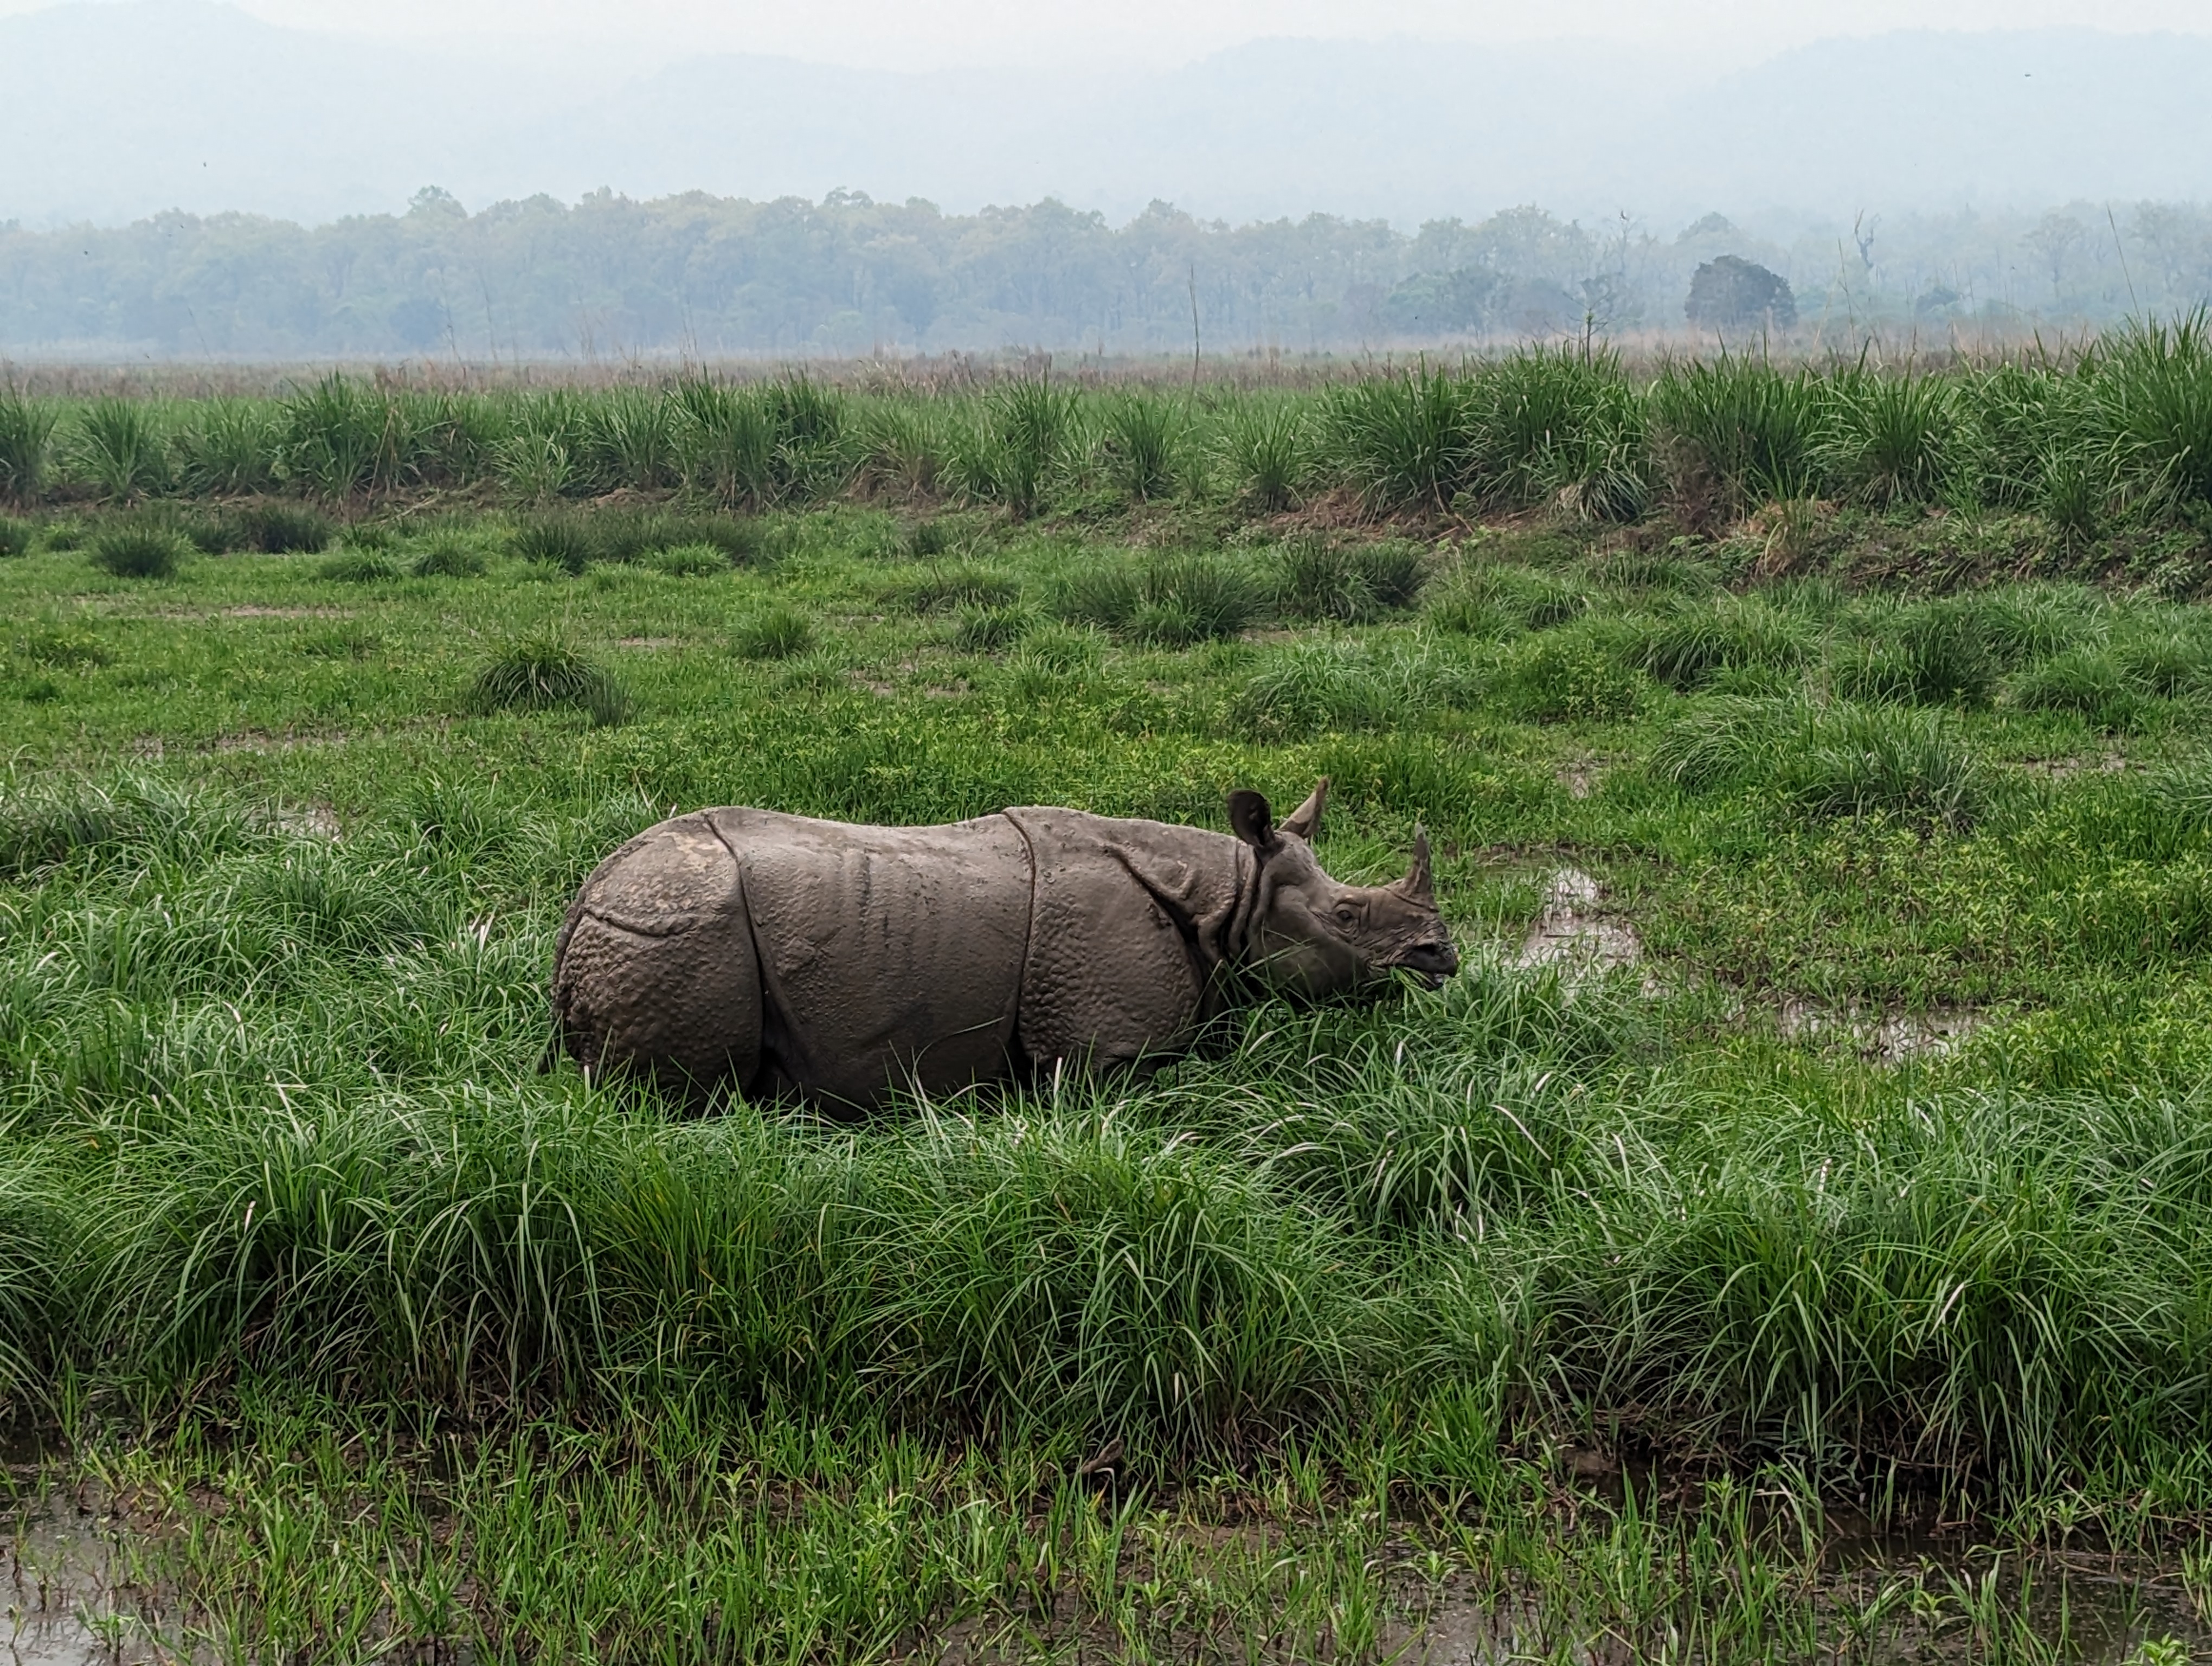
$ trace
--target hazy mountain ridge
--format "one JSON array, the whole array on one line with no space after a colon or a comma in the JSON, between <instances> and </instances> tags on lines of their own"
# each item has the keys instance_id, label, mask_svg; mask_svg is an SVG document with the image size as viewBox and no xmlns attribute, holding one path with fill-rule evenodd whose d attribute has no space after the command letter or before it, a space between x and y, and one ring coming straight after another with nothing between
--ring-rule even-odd
<instances>
[{"instance_id":1,"label":"hazy mountain ridge","mask_svg":"<svg viewBox=\"0 0 2212 1666\"><path fill-rule=\"evenodd\" d=\"M569 200L602 185L639 197L694 189L757 199L854 188L890 201L921 195L955 210L1054 196L1123 220L1155 198L1231 221L1326 211L1412 223L1536 199L1594 219L1627 208L1678 224L1705 209L1795 208L1830 216L1858 209L2212 196L2212 38L2056 31L1965 35L1905 33L1819 43L1729 76L1645 50L1565 42L1491 47L1428 42L1258 41L1164 72L872 71L743 55L703 57L640 76L610 76L576 58L534 60L525 69L276 27L210 0L125 0L0 18L0 219L114 223L169 209L249 210L310 222L394 208L429 181L474 204L547 192Z\"/></svg>"}]
</instances>

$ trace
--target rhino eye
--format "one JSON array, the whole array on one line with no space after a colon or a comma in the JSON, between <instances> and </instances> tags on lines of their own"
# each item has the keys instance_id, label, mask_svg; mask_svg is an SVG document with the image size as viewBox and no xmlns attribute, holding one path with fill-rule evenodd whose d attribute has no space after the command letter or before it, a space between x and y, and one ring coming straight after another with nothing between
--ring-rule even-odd
<instances>
[{"instance_id":1,"label":"rhino eye","mask_svg":"<svg viewBox=\"0 0 2212 1666\"><path fill-rule=\"evenodd\" d=\"M1358 909L1349 903L1339 904L1335 910L1335 917L1340 923L1348 926L1356 924L1358 917Z\"/></svg>"}]
</instances>

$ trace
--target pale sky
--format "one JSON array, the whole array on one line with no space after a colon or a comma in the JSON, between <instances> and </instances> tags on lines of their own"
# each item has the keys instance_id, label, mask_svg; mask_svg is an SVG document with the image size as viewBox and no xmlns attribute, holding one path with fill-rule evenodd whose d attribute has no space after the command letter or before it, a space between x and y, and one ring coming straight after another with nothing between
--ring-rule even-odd
<instances>
[{"instance_id":1,"label":"pale sky","mask_svg":"<svg viewBox=\"0 0 2212 1666\"><path fill-rule=\"evenodd\" d=\"M1978 29L2081 26L2107 30L2212 32L2212 0L239 0L244 9L271 22L407 40L552 47L598 40L653 58L737 49L879 68L1025 63L1179 63L1252 38L1279 36L1379 38L1412 36L1478 41L1579 37L1657 42L1740 61L1825 37L1908 28ZM0 13L39 9L50 0L0 0Z\"/></svg>"}]
</instances>

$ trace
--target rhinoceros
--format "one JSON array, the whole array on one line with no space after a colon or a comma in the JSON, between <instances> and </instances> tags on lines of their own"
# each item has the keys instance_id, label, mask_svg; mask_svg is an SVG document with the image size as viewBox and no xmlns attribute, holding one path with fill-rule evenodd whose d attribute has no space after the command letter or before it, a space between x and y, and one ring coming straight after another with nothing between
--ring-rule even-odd
<instances>
[{"instance_id":1,"label":"rhinoceros","mask_svg":"<svg viewBox=\"0 0 2212 1666\"><path fill-rule=\"evenodd\" d=\"M1426 834L1417 830L1410 872L1388 886L1348 887L1323 873L1310 848L1329 785L1326 780L1279 825L1259 792L1230 794L1230 834L1058 808L1023 806L957 824L909 828L854 825L749 808L708 809L660 822L600 863L572 904L556 943L552 987L555 1037L587 1070L635 1067L696 1095L722 1082L752 1097L787 1095L867 1110L902 1086L926 1093L1066 1068L1149 1067L1189 1049L1202 1025L1250 988L1315 999L1377 988L1403 968L1437 987L1459 962L1435 901Z\"/></svg>"}]
</instances>

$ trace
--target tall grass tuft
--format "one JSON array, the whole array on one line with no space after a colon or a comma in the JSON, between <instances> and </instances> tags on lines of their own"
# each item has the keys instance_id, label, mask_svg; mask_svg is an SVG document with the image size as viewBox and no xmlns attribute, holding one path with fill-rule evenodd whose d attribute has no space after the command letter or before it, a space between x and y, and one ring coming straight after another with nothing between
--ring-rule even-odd
<instances>
[{"instance_id":1,"label":"tall grass tuft","mask_svg":"<svg viewBox=\"0 0 2212 1666\"><path fill-rule=\"evenodd\" d=\"M900 578L888 588L887 596L903 610L920 614L936 614L969 606L1001 607L1018 601L1021 586L1017 579L987 568L965 565L933 564L927 569Z\"/></svg>"},{"instance_id":2,"label":"tall grass tuft","mask_svg":"<svg viewBox=\"0 0 2212 1666\"><path fill-rule=\"evenodd\" d=\"M87 550L93 565L112 576L136 579L173 577L191 548L183 538L163 524L150 521L118 525L100 530L90 541Z\"/></svg>"},{"instance_id":3,"label":"tall grass tuft","mask_svg":"<svg viewBox=\"0 0 2212 1666\"><path fill-rule=\"evenodd\" d=\"M766 405L775 429L778 487L781 495L802 500L830 496L843 488L852 474L852 459L848 446L850 423L847 395L801 373L783 378L767 391Z\"/></svg>"},{"instance_id":4,"label":"tall grass tuft","mask_svg":"<svg viewBox=\"0 0 2212 1666\"><path fill-rule=\"evenodd\" d=\"M793 658L808 653L815 644L815 633L811 621L803 614L787 605L775 605L760 609L741 621L732 633L731 651L738 658L751 660L775 660Z\"/></svg>"},{"instance_id":5,"label":"tall grass tuft","mask_svg":"<svg viewBox=\"0 0 2212 1666\"><path fill-rule=\"evenodd\" d=\"M1277 611L1288 618L1361 623L1413 604L1427 577L1418 546L1397 541L1370 544L1341 544L1310 535L1287 539L1274 554L1273 585Z\"/></svg>"},{"instance_id":6,"label":"tall grass tuft","mask_svg":"<svg viewBox=\"0 0 2212 1666\"><path fill-rule=\"evenodd\" d=\"M1860 623L1864 635L1844 650L1831 670L1836 692L1848 699L1931 704L1983 704L1990 697L2002 668L1978 599L1969 596L1908 605L1879 611Z\"/></svg>"},{"instance_id":7,"label":"tall grass tuft","mask_svg":"<svg viewBox=\"0 0 2212 1666\"><path fill-rule=\"evenodd\" d=\"M1540 569L1464 559L1429 604L1429 616L1443 629L1468 635L1497 638L1523 630L1546 630L1581 616L1590 609L1593 599L1589 588L1568 577Z\"/></svg>"},{"instance_id":8,"label":"tall grass tuft","mask_svg":"<svg viewBox=\"0 0 2212 1666\"><path fill-rule=\"evenodd\" d=\"M0 514L0 558L19 557L27 553L32 546L34 529L31 522Z\"/></svg>"},{"instance_id":9,"label":"tall grass tuft","mask_svg":"<svg viewBox=\"0 0 2212 1666\"><path fill-rule=\"evenodd\" d=\"M594 509L586 514L535 517L526 526L560 518L589 549L588 559L623 562L647 560L672 549L708 547L720 553L725 566L739 566L762 554L765 542L758 520L724 514L681 513L667 509L624 507Z\"/></svg>"},{"instance_id":10,"label":"tall grass tuft","mask_svg":"<svg viewBox=\"0 0 2212 1666\"><path fill-rule=\"evenodd\" d=\"M1701 687L1719 672L1754 669L1793 670L1812 659L1818 642L1807 619L1776 606L1765 597L1726 595L1709 604L1681 606L1656 620L1643 646L1644 665L1656 678L1680 690Z\"/></svg>"},{"instance_id":11,"label":"tall grass tuft","mask_svg":"<svg viewBox=\"0 0 2212 1666\"><path fill-rule=\"evenodd\" d=\"M1179 647L1239 635L1258 617L1261 600L1259 587L1242 567L1224 558L1194 553L1160 553L1137 562L1102 562L1079 570L1063 581L1054 606L1062 619L1098 625L1134 641L1164 647Z\"/></svg>"},{"instance_id":12,"label":"tall grass tuft","mask_svg":"<svg viewBox=\"0 0 2212 1666\"><path fill-rule=\"evenodd\" d=\"M575 708L587 713L595 727L612 727L624 721L629 711L629 695L611 672L557 634L541 633L519 637L504 647L473 678L468 695L469 708L480 713Z\"/></svg>"},{"instance_id":13,"label":"tall grass tuft","mask_svg":"<svg viewBox=\"0 0 2212 1666\"><path fill-rule=\"evenodd\" d=\"M949 641L959 651L974 654L997 654L1018 645L1036 621L1031 610L1015 603L964 606L959 611Z\"/></svg>"},{"instance_id":14,"label":"tall grass tuft","mask_svg":"<svg viewBox=\"0 0 2212 1666\"><path fill-rule=\"evenodd\" d=\"M327 548L336 537L337 526L328 515L310 505L264 501L224 511L228 528L238 548L269 554L318 553Z\"/></svg>"},{"instance_id":15,"label":"tall grass tuft","mask_svg":"<svg viewBox=\"0 0 2212 1666\"><path fill-rule=\"evenodd\" d=\"M1523 350L1467 379L1464 396L1468 408L1470 489L1486 502L1518 506L1553 497L1583 520L1631 520L1642 513L1650 496L1646 412L1643 395L1628 382L1615 356L1563 348Z\"/></svg>"},{"instance_id":16,"label":"tall grass tuft","mask_svg":"<svg viewBox=\"0 0 2212 1666\"><path fill-rule=\"evenodd\" d=\"M732 570L732 560L726 551L708 544L672 545L656 550L647 557L647 564L654 571L666 576L681 578L719 576Z\"/></svg>"},{"instance_id":17,"label":"tall grass tuft","mask_svg":"<svg viewBox=\"0 0 2212 1666\"><path fill-rule=\"evenodd\" d=\"M1274 655L1249 679L1231 708L1241 730L1273 739L1294 739L1339 731L1413 729L1442 708L1470 708L1482 696L1482 678L1474 661L1432 641L1384 648L1346 637L1305 641Z\"/></svg>"},{"instance_id":18,"label":"tall grass tuft","mask_svg":"<svg viewBox=\"0 0 2212 1666\"><path fill-rule=\"evenodd\" d=\"M1382 607L1349 548L1316 536L1292 538L1278 548L1273 562L1277 609L1286 617L1301 620L1333 620L1346 623L1360 623L1379 615Z\"/></svg>"},{"instance_id":19,"label":"tall grass tuft","mask_svg":"<svg viewBox=\"0 0 2212 1666\"><path fill-rule=\"evenodd\" d=\"M1798 699L1716 698L1670 726L1654 751L1652 769L1660 777L1693 792L1762 788L1814 815L1887 816L1963 828L1984 812L1990 789L1985 770L1950 720L1941 713L1888 706L1818 705Z\"/></svg>"},{"instance_id":20,"label":"tall grass tuft","mask_svg":"<svg viewBox=\"0 0 2212 1666\"><path fill-rule=\"evenodd\" d=\"M1237 497L1252 509L1263 514L1279 513L1294 506L1307 482L1314 461L1308 418L1297 403L1284 399L1249 398L1237 401L1226 410L1220 430L1221 456Z\"/></svg>"},{"instance_id":21,"label":"tall grass tuft","mask_svg":"<svg viewBox=\"0 0 2212 1666\"><path fill-rule=\"evenodd\" d=\"M948 553L955 545L954 530L943 518L932 517L915 522L899 542L899 552L910 558L928 559Z\"/></svg>"},{"instance_id":22,"label":"tall grass tuft","mask_svg":"<svg viewBox=\"0 0 2212 1666\"><path fill-rule=\"evenodd\" d=\"M617 388L600 397L589 409L587 430L590 466L595 477L605 484L642 491L657 491L676 484L681 475L678 406L668 396L655 389Z\"/></svg>"},{"instance_id":23,"label":"tall grass tuft","mask_svg":"<svg viewBox=\"0 0 2212 1666\"><path fill-rule=\"evenodd\" d=\"M1184 436L1184 422L1181 412L1170 399L1153 394L1134 393L1121 396L1108 405L1104 423L1104 447L1108 468L1119 489L1139 503L1169 494L1174 489Z\"/></svg>"},{"instance_id":24,"label":"tall grass tuft","mask_svg":"<svg viewBox=\"0 0 2212 1666\"><path fill-rule=\"evenodd\" d=\"M731 508L762 508L773 502L777 490L775 419L757 392L691 376L680 383L674 395L678 447L684 477L691 489Z\"/></svg>"},{"instance_id":25,"label":"tall grass tuft","mask_svg":"<svg viewBox=\"0 0 2212 1666\"><path fill-rule=\"evenodd\" d=\"M2202 630L2161 629L2154 625L2139 625L2132 629L2114 635L2111 645L2114 657L2130 678L2156 696L2166 698L2188 698L2212 693L2212 636Z\"/></svg>"},{"instance_id":26,"label":"tall grass tuft","mask_svg":"<svg viewBox=\"0 0 2212 1666\"><path fill-rule=\"evenodd\" d=\"M449 530L433 532L423 539L408 569L415 577L465 578L480 576L488 569L488 558L480 544L459 532Z\"/></svg>"},{"instance_id":27,"label":"tall grass tuft","mask_svg":"<svg viewBox=\"0 0 2212 1666\"><path fill-rule=\"evenodd\" d=\"M168 481L167 430L158 407L149 401L107 396L94 401L79 412L67 436L65 449L72 465L109 502L125 502L161 489Z\"/></svg>"},{"instance_id":28,"label":"tall grass tuft","mask_svg":"<svg viewBox=\"0 0 2212 1666\"><path fill-rule=\"evenodd\" d=\"M955 453L951 428L945 404L936 400L902 398L863 409L857 441L859 480L865 486L911 500L937 498L948 486Z\"/></svg>"},{"instance_id":29,"label":"tall grass tuft","mask_svg":"<svg viewBox=\"0 0 2212 1666\"><path fill-rule=\"evenodd\" d=\"M1078 396L1071 390L1054 386L1048 376L1018 378L991 388L984 397L981 410L961 441L957 461L965 489L977 499L1001 504L1018 518L1028 518L1040 508L1047 491L1072 453L1082 415Z\"/></svg>"},{"instance_id":30,"label":"tall grass tuft","mask_svg":"<svg viewBox=\"0 0 2212 1666\"><path fill-rule=\"evenodd\" d=\"M589 521L575 513L555 511L528 517L518 526L514 536L514 552L526 561L557 569L572 575L580 575L602 551Z\"/></svg>"},{"instance_id":31,"label":"tall grass tuft","mask_svg":"<svg viewBox=\"0 0 2212 1666\"><path fill-rule=\"evenodd\" d=\"M339 502L364 493L396 489L419 476L416 465L425 437L410 419L411 408L392 392L334 371L285 399L279 417L279 466L285 477L325 498Z\"/></svg>"},{"instance_id":32,"label":"tall grass tuft","mask_svg":"<svg viewBox=\"0 0 2212 1666\"><path fill-rule=\"evenodd\" d=\"M2093 544L2104 531L2118 488L2117 471L2109 455L2095 447L2078 445L2050 447L2040 452L2033 465L2034 504L2063 550L2078 552Z\"/></svg>"},{"instance_id":33,"label":"tall grass tuft","mask_svg":"<svg viewBox=\"0 0 2212 1666\"><path fill-rule=\"evenodd\" d=\"M1765 361L1723 353L1714 359L1667 365L1651 389L1651 412L1656 441L1677 501L1694 514L1706 509L1735 513L1769 502L1817 496L1818 459L1827 427L1829 401L1821 381L1809 370L1784 370Z\"/></svg>"},{"instance_id":34,"label":"tall grass tuft","mask_svg":"<svg viewBox=\"0 0 2212 1666\"><path fill-rule=\"evenodd\" d=\"M1327 403L1332 452L1368 502L1378 510L1445 509L1468 480L1475 459L1476 434L1468 380L1422 365L1401 375L1383 376L1336 390Z\"/></svg>"},{"instance_id":35,"label":"tall grass tuft","mask_svg":"<svg viewBox=\"0 0 2212 1666\"><path fill-rule=\"evenodd\" d=\"M1948 380L1930 374L1857 373L1841 380L1835 392L1831 432L1826 441L1830 474L1845 489L1875 504L1933 502L1944 494L1960 449L1955 394Z\"/></svg>"},{"instance_id":36,"label":"tall grass tuft","mask_svg":"<svg viewBox=\"0 0 2212 1666\"><path fill-rule=\"evenodd\" d=\"M279 426L276 409L264 400L214 399L188 406L174 430L173 442L178 462L179 484L195 494L227 496L268 493L278 485Z\"/></svg>"},{"instance_id":37,"label":"tall grass tuft","mask_svg":"<svg viewBox=\"0 0 2212 1666\"><path fill-rule=\"evenodd\" d=\"M2010 678L2005 691L2008 702L2021 710L2075 713L2110 731L2132 728L2142 716L2145 702L2141 690L2108 648L2078 648L2051 656Z\"/></svg>"},{"instance_id":38,"label":"tall grass tuft","mask_svg":"<svg viewBox=\"0 0 2212 1666\"><path fill-rule=\"evenodd\" d=\"M0 501L27 505L38 498L43 489L51 444L59 413L48 403L29 398L11 386L0 391Z\"/></svg>"},{"instance_id":39,"label":"tall grass tuft","mask_svg":"<svg viewBox=\"0 0 2212 1666\"><path fill-rule=\"evenodd\" d=\"M2186 501L2212 502L2212 311L2202 307L2169 324L2137 321L2106 345L2096 383L2106 420L2125 459L2152 489Z\"/></svg>"}]
</instances>

